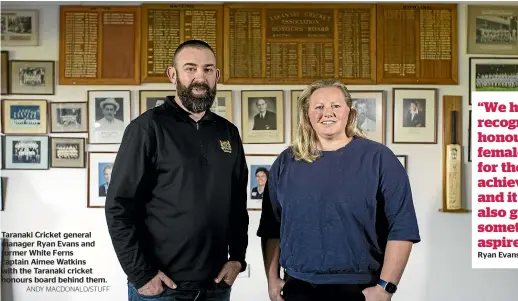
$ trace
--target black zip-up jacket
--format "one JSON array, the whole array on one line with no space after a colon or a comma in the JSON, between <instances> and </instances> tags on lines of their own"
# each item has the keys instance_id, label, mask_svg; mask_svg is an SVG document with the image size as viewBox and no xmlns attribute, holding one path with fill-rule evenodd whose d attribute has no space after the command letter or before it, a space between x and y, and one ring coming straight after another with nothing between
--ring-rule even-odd
<instances>
[{"instance_id":1,"label":"black zip-up jacket","mask_svg":"<svg viewBox=\"0 0 518 301\"><path fill-rule=\"evenodd\" d=\"M161 270L174 281L206 281L214 279L227 261L240 261L243 271L246 267L245 256L248 243L248 232L249 218L247 210L247 195L248 169L242 144L237 128L227 120L209 111L204 116L200 121L196 122L175 101L173 96L169 96L163 105L147 111L132 121L126 128L112 171L111 180L106 199L105 211L108 228L117 257L130 282L138 288L143 286Z\"/></svg>"}]
</instances>

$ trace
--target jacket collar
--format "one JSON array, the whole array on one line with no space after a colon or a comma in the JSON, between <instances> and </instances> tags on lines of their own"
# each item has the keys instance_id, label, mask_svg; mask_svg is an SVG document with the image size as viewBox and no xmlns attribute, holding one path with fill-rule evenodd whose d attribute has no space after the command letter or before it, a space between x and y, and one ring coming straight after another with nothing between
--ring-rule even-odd
<instances>
[{"instance_id":1,"label":"jacket collar","mask_svg":"<svg viewBox=\"0 0 518 301\"><path fill-rule=\"evenodd\" d=\"M175 99L176 96L167 96L165 102L166 106L171 109L171 110L176 118L186 122L196 122L190 117L190 113L188 112L178 105ZM204 115L200 120L198 123L206 121L213 121L214 119L214 113L208 109L207 110Z\"/></svg>"}]
</instances>

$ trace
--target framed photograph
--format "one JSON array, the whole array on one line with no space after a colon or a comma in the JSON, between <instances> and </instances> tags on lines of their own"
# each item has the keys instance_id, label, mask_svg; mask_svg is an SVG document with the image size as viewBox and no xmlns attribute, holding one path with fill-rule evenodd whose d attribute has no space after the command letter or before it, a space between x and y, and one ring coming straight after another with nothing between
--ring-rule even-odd
<instances>
[{"instance_id":1,"label":"framed photograph","mask_svg":"<svg viewBox=\"0 0 518 301\"><path fill-rule=\"evenodd\" d=\"M242 91L242 113L242 135L244 144L263 144L284 143L284 91Z\"/></svg>"},{"instance_id":2,"label":"framed photograph","mask_svg":"<svg viewBox=\"0 0 518 301\"><path fill-rule=\"evenodd\" d=\"M9 92L14 95L55 95L55 61L23 60L11 60L9 66L10 77Z\"/></svg>"},{"instance_id":3,"label":"framed photograph","mask_svg":"<svg viewBox=\"0 0 518 301\"><path fill-rule=\"evenodd\" d=\"M53 137L51 139L50 155L51 161L51 168L86 168L85 145L85 138L54 137Z\"/></svg>"},{"instance_id":4,"label":"framed photograph","mask_svg":"<svg viewBox=\"0 0 518 301\"><path fill-rule=\"evenodd\" d=\"M4 147L3 151L4 157L3 168L13 170L45 170L49 169L49 136L34 136L14 135L12 136L4 136Z\"/></svg>"},{"instance_id":5,"label":"framed photograph","mask_svg":"<svg viewBox=\"0 0 518 301\"><path fill-rule=\"evenodd\" d=\"M249 173L248 188L247 187L248 195L248 203L247 208L250 210L262 210L262 199L264 191L265 186L268 179L269 171L273 163L278 156L279 155L262 155L255 154L251 155L246 155Z\"/></svg>"},{"instance_id":6,"label":"framed photograph","mask_svg":"<svg viewBox=\"0 0 518 301\"><path fill-rule=\"evenodd\" d=\"M47 123L47 100L42 100L34 99L29 100L13 99L4 99L2 102L2 119L3 123L2 127L4 134L48 134Z\"/></svg>"},{"instance_id":7,"label":"framed photograph","mask_svg":"<svg viewBox=\"0 0 518 301\"><path fill-rule=\"evenodd\" d=\"M126 127L131 121L130 94L130 90L121 91L99 90L88 91L88 117L89 139L88 143L93 144L120 144Z\"/></svg>"},{"instance_id":8,"label":"framed photograph","mask_svg":"<svg viewBox=\"0 0 518 301\"><path fill-rule=\"evenodd\" d=\"M352 99L352 106L357 112L357 125L362 131L366 133L368 139L375 141L382 144L385 144L385 91L349 91Z\"/></svg>"},{"instance_id":9,"label":"framed photograph","mask_svg":"<svg viewBox=\"0 0 518 301\"><path fill-rule=\"evenodd\" d=\"M407 164L407 160L408 156L406 155L396 155L396 156L399 160L402 165L405 169L406 170L408 171Z\"/></svg>"},{"instance_id":10,"label":"framed photograph","mask_svg":"<svg viewBox=\"0 0 518 301\"><path fill-rule=\"evenodd\" d=\"M467 44L467 54L517 55L518 51L518 6L494 5L468 5L467 10L467 35L468 39Z\"/></svg>"},{"instance_id":11,"label":"framed photograph","mask_svg":"<svg viewBox=\"0 0 518 301\"><path fill-rule=\"evenodd\" d=\"M303 90L292 90L290 93L291 115L290 121L291 125L291 142L294 142L297 135L299 119L298 104L298 100Z\"/></svg>"},{"instance_id":12,"label":"framed photograph","mask_svg":"<svg viewBox=\"0 0 518 301\"><path fill-rule=\"evenodd\" d=\"M233 102L232 91L217 91L215 100L211 108L212 112L226 119L231 122L233 122Z\"/></svg>"},{"instance_id":13,"label":"framed photograph","mask_svg":"<svg viewBox=\"0 0 518 301\"><path fill-rule=\"evenodd\" d=\"M433 88L393 88L393 144L437 144L437 89Z\"/></svg>"},{"instance_id":14,"label":"framed photograph","mask_svg":"<svg viewBox=\"0 0 518 301\"><path fill-rule=\"evenodd\" d=\"M1 40L2 46L39 46L39 10L16 10L2 9L1 16Z\"/></svg>"},{"instance_id":15,"label":"framed photograph","mask_svg":"<svg viewBox=\"0 0 518 301\"><path fill-rule=\"evenodd\" d=\"M107 194L109 187L113 165L115 161L117 153L115 152L88 152L88 179L87 208L104 208Z\"/></svg>"},{"instance_id":16,"label":"framed photograph","mask_svg":"<svg viewBox=\"0 0 518 301\"><path fill-rule=\"evenodd\" d=\"M472 105L471 97L473 92L518 92L518 57L501 57L497 58L483 57L470 57L469 62L469 91L469 104Z\"/></svg>"},{"instance_id":17,"label":"framed photograph","mask_svg":"<svg viewBox=\"0 0 518 301\"><path fill-rule=\"evenodd\" d=\"M51 102L49 106L50 116L50 133L88 133L88 113L87 102Z\"/></svg>"},{"instance_id":18,"label":"framed photograph","mask_svg":"<svg viewBox=\"0 0 518 301\"><path fill-rule=\"evenodd\" d=\"M472 154L471 156L472 150L471 151L472 146L471 138L472 136L472 128L471 124L472 120L472 110L469 110L469 116L468 133L468 162L472 162Z\"/></svg>"},{"instance_id":19,"label":"framed photograph","mask_svg":"<svg viewBox=\"0 0 518 301\"><path fill-rule=\"evenodd\" d=\"M1 51L1 79L0 77L1 83L1 95L8 95L9 93L9 78L10 74L9 69L9 52L7 51ZM2 22L2 26L3 28L3 24Z\"/></svg>"},{"instance_id":20,"label":"framed photograph","mask_svg":"<svg viewBox=\"0 0 518 301\"><path fill-rule=\"evenodd\" d=\"M161 105L165 102L165 97L175 95L175 90L139 90L139 115L143 113L148 110Z\"/></svg>"}]
</instances>

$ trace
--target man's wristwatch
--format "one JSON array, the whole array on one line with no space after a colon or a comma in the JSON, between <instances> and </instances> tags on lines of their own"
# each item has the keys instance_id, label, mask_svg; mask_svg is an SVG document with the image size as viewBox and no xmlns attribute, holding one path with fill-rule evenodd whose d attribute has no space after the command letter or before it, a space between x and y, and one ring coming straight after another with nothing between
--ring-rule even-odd
<instances>
[{"instance_id":1,"label":"man's wristwatch","mask_svg":"<svg viewBox=\"0 0 518 301\"><path fill-rule=\"evenodd\" d=\"M378 283L379 285L385 289L388 293L393 294L396 292L397 288L398 287L394 284L390 282L385 281L381 279L380 279Z\"/></svg>"}]
</instances>

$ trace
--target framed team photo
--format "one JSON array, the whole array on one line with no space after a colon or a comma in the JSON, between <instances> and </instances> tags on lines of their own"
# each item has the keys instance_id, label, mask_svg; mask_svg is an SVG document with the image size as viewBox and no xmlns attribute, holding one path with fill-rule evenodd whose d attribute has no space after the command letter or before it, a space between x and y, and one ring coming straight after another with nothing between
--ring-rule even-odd
<instances>
[{"instance_id":1,"label":"framed team photo","mask_svg":"<svg viewBox=\"0 0 518 301\"><path fill-rule=\"evenodd\" d=\"M107 194L111 180L112 169L116 158L117 152L88 152L88 183L87 204L87 208L104 208Z\"/></svg>"},{"instance_id":2,"label":"framed team photo","mask_svg":"<svg viewBox=\"0 0 518 301\"><path fill-rule=\"evenodd\" d=\"M3 162L3 169L10 170L49 170L49 137L41 135L34 136L18 135L9 135L3 137L3 147L4 145L3 154L4 155Z\"/></svg>"},{"instance_id":3,"label":"framed team photo","mask_svg":"<svg viewBox=\"0 0 518 301\"><path fill-rule=\"evenodd\" d=\"M250 210L262 210L262 199L265 191L264 190L266 183L268 179L269 173L271 166L278 156L277 155L257 154L246 155L247 165L248 163L249 176L247 192L248 192L248 201L247 208Z\"/></svg>"},{"instance_id":4,"label":"framed team photo","mask_svg":"<svg viewBox=\"0 0 518 301\"><path fill-rule=\"evenodd\" d=\"M352 99L352 107L357 111L357 126L366 134L368 139L375 141L382 144L385 144L385 91L349 91Z\"/></svg>"},{"instance_id":5,"label":"framed team photo","mask_svg":"<svg viewBox=\"0 0 518 301\"><path fill-rule=\"evenodd\" d=\"M85 143L85 138L58 137L51 137L50 156L50 168L86 168Z\"/></svg>"},{"instance_id":6,"label":"framed team photo","mask_svg":"<svg viewBox=\"0 0 518 301\"><path fill-rule=\"evenodd\" d=\"M397 144L437 144L437 102L437 89L433 88L393 88L393 122L392 143Z\"/></svg>"},{"instance_id":7,"label":"framed team photo","mask_svg":"<svg viewBox=\"0 0 518 301\"><path fill-rule=\"evenodd\" d=\"M470 57L469 62L469 104L472 105L471 96L473 92L518 92L518 57Z\"/></svg>"},{"instance_id":8,"label":"framed team photo","mask_svg":"<svg viewBox=\"0 0 518 301\"><path fill-rule=\"evenodd\" d=\"M50 118L50 133L88 133L88 111L87 102L52 102L49 104Z\"/></svg>"},{"instance_id":9,"label":"framed team photo","mask_svg":"<svg viewBox=\"0 0 518 301\"><path fill-rule=\"evenodd\" d=\"M2 129L5 134L48 134L47 121L47 100L31 99L4 99L2 102Z\"/></svg>"},{"instance_id":10,"label":"framed team photo","mask_svg":"<svg viewBox=\"0 0 518 301\"><path fill-rule=\"evenodd\" d=\"M96 90L98 91L88 91L89 142L89 144L120 144L126 127L131 122L130 91L124 91Z\"/></svg>"},{"instance_id":11,"label":"framed team photo","mask_svg":"<svg viewBox=\"0 0 518 301\"><path fill-rule=\"evenodd\" d=\"M291 131L291 140L293 143L297 135L299 121L298 100L303 90L291 90L290 93L291 115L290 119Z\"/></svg>"},{"instance_id":12,"label":"framed team photo","mask_svg":"<svg viewBox=\"0 0 518 301\"><path fill-rule=\"evenodd\" d=\"M148 110L161 105L165 103L165 98L168 96L175 96L175 90L139 90L139 114L141 114Z\"/></svg>"},{"instance_id":13,"label":"framed team photo","mask_svg":"<svg viewBox=\"0 0 518 301\"><path fill-rule=\"evenodd\" d=\"M284 143L284 91L242 91L241 101L242 99L242 135L244 144L263 144Z\"/></svg>"},{"instance_id":14,"label":"framed team photo","mask_svg":"<svg viewBox=\"0 0 518 301\"><path fill-rule=\"evenodd\" d=\"M10 78L9 93L13 95L54 95L56 83L55 78L55 61L22 60L10 60L9 65Z\"/></svg>"}]
</instances>

